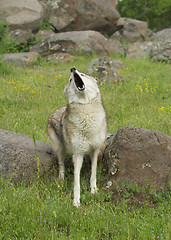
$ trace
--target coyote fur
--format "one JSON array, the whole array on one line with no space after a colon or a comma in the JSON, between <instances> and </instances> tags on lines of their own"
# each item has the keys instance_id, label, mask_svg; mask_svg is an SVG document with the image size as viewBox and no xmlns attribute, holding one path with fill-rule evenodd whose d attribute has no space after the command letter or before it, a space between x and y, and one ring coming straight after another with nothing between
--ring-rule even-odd
<instances>
[{"instance_id":1,"label":"coyote fur","mask_svg":"<svg viewBox=\"0 0 171 240\"><path fill-rule=\"evenodd\" d=\"M67 106L53 112L50 116L48 122L47 131L52 148L54 152L58 159L59 165L59 178L64 180L64 174L65 170L64 163L65 155L67 152L73 154L74 172L74 205L79 208L80 205L80 173L83 161L84 156L89 155L91 159L91 175L90 182L91 192L93 195L96 191L96 178L97 160L99 151L105 140L106 132L106 118L104 109L101 102L101 97L100 92L95 79L94 78L79 72L75 68L71 68L71 76L63 92L68 96L68 102Z\"/></svg>"}]
</instances>

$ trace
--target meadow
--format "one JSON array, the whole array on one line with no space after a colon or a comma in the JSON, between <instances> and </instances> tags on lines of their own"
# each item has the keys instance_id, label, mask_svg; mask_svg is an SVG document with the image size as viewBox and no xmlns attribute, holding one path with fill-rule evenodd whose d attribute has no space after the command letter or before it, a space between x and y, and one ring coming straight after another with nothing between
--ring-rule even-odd
<instances>
[{"instance_id":1,"label":"meadow","mask_svg":"<svg viewBox=\"0 0 171 240\"><path fill-rule=\"evenodd\" d=\"M77 209L72 205L73 193L73 172L67 169L66 178L64 183L57 181L57 170L53 169L50 173L34 182L30 183L21 182L16 185L9 180L0 179L0 239L79 239L130 239L171 239L170 218L170 196L169 192L158 193L149 189L145 200L140 204L128 204L129 197L133 194L145 190L139 188L121 186L115 190L120 198L113 199L111 192L104 191L106 184L105 171L99 162L97 177L98 193L92 198L89 187L89 173L83 173L81 177L81 207ZM68 62L57 61L55 64L41 59L35 59L35 65L19 67L0 62L0 128L24 134L42 141L48 143L48 138L46 132L47 119L52 111L66 105L67 99L62 92L70 76L70 68L74 67L83 72L87 71L89 62L97 56L76 56ZM128 59L121 57L112 56L113 59L120 59L127 67L118 71L124 79L124 84L104 84L99 85L102 96L103 104L106 112L108 125L108 133L114 133L122 126L133 126L156 130L171 136L171 65L164 63L155 63L147 59ZM123 188L126 193L121 195Z\"/></svg>"}]
</instances>

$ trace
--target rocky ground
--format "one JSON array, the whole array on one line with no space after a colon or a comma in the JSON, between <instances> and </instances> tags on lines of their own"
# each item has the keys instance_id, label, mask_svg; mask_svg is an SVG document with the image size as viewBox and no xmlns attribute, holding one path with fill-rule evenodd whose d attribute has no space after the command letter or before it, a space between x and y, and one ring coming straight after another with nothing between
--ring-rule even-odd
<instances>
[{"instance_id":1,"label":"rocky ground","mask_svg":"<svg viewBox=\"0 0 171 240\"><path fill-rule=\"evenodd\" d=\"M165 61L171 63L171 29L164 29L156 33L149 30L147 22L143 22L138 20L126 18L121 18L116 8L116 1L106 0L108 1L101 0L85 1L74 0L71 5L69 0L51 0L47 1L27 0L23 2L22 0L13 0L15 1L1 0L0 20L4 19L11 30L10 35L17 40L19 45L28 44L33 38L38 43L30 49L30 52L23 53L5 54L3 60L10 62L14 62L18 64L33 64L35 59L39 56L47 57L51 56L54 62L62 56L70 55L74 52L81 54L90 54L95 53L99 55L114 54L121 54L131 58L148 57L154 61ZM40 30L43 22L49 30Z\"/></svg>"}]
</instances>

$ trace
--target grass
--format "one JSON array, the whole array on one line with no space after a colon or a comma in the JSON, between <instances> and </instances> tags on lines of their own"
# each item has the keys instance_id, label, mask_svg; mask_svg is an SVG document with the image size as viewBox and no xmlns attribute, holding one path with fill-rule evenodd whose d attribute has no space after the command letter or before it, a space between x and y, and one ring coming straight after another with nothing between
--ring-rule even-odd
<instances>
[{"instance_id":1,"label":"grass","mask_svg":"<svg viewBox=\"0 0 171 240\"><path fill-rule=\"evenodd\" d=\"M103 191L99 190L100 192L94 197L90 196L89 192L83 186L82 197L82 206L77 210L72 204L72 189L67 187L70 183L59 184L56 179L51 178L51 179L34 184L28 187L23 184L16 187L10 184L4 183L1 181L0 217L1 215L0 226L0 239L79 239L159 239L169 239L169 199L166 199L154 206L145 205L141 207L130 206L123 200L120 202L112 203L108 197Z\"/></svg>"},{"instance_id":2,"label":"grass","mask_svg":"<svg viewBox=\"0 0 171 240\"><path fill-rule=\"evenodd\" d=\"M148 201L144 201L141 205L129 204L129 200L145 190L137 186L122 186L117 191L115 202L113 193L105 191L106 181L102 167L99 165L97 174L99 191L97 195L92 197L89 188L89 174L82 172L81 193L81 206L78 210L72 206L73 194L73 173L68 168L65 183L58 182L56 170L41 178L36 182L28 184L22 182L15 186L9 181L0 178L0 239L86 239L152 239L170 239L170 193L157 193L149 189L145 194ZM24 134L47 143L46 125L49 114L54 110L65 105L67 100L63 93L64 88L70 75L70 68L75 67L81 71L86 71L89 63L95 56L80 56L66 63L58 62L56 64L48 63L42 60L33 67L21 67L5 65L0 61L0 128ZM108 133L116 132L121 126L134 126L156 130L171 136L171 98L170 65L163 63L153 63L147 59L133 60L121 58L128 68L118 70L124 78L124 84L101 84L100 88L108 122Z\"/></svg>"}]
</instances>

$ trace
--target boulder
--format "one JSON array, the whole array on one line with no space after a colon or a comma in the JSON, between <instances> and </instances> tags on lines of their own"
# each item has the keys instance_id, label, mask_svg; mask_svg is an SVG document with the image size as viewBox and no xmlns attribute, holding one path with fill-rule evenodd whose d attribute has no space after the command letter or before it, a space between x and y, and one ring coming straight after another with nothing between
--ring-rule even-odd
<instances>
[{"instance_id":1,"label":"boulder","mask_svg":"<svg viewBox=\"0 0 171 240\"><path fill-rule=\"evenodd\" d=\"M171 63L171 38L168 38L163 41L156 44L154 46L151 50L149 55L152 60L155 61L164 61L170 63Z\"/></svg>"},{"instance_id":2,"label":"boulder","mask_svg":"<svg viewBox=\"0 0 171 240\"><path fill-rule=\"evenodd\" d=\"M171 28L167 28L165 29L164 29L155 33L156 34L153 34L152 38L151 36L151 41L157 41L161 42L167 39L171 39Z\"/></svg>"},{"instance_id":3,"label":"boulder","mask_svg":"<svg viewBox=\"0 0 171 240\"><path fill-rule=\"evenodd\" d=\"M106 56L98 58L97 58L91 61L89 65L89 71L91 74L94 70L95 69L99 66L103 67L107 67L113 70L122 70L127 68L127 66L119 60L115 60Z\"/></svg>"},{"instance_id":4,"label":"boulder","mask_svg":"<svg viewBox=\"0 0 171 240\"><path fill-rule=\"evenodd\" d=\"M93 76L98 80L100 84L104 82L106 83L111 82L116 83L114 82L120 83L118 82L123 82L123 78L118 72L122 70L127 68L127 66L119 60L114 60L108 57L100 57L102 58L98 58L91 61L88 68L87 74Z\"/></svg>"},{"instance_id":5,"label":"boulder","mask_svg":"<svg viewBox=\"0 0 171 240\"><path fill-rule=\"evenodd\" d=\"M77 31L88 30L93 30L98 31L102 33L106 33L110 35L115 31L116 27L116 23L120 16L116 8L117 0L81 0L83 1L77 0L72 0L72 2L69 0L48 0L46 6L46 11L49 16L52 25L53 25L57 32Z\"/></svg>"},{"instance_id":6,"label":"boulder","mask_svg":"<svg viewBox=\"0 0 171 240\"><path fill-rule=\"evenodd\" d=\"M35 64L40 55L38 53L34 52L23 52L19 53L9 53L5 54L2 56L2 60L6 62L13 63L20 66L25 65L30 65Z\"/></svg>"},{"instance_id":7,"label":"boulder","mask_svg":"<svg viewBox=\"0 0 171 240\"><path fill-rule=\"evenodd\" d=\"M24 0L26 1L20 0L1 0L0 15L0 20L4 19L11 30L19 29L26 30L37 31L40 27L44 14L43 9L39 2L36 0Z\"/></svg>"},{"instance_id":8,"label":"boulder","mask_svg":"<svg viewBox=\"0 0 171 240\"><path fill-rule=\"evenodd\" d=\"M126 53L126 56L130 58L135 58L148 57L152 48L153 48L156 43L151 41L141 42L138 41L133 44L129 45Z\"/></svg>"},{"instance_id":9,"label":"boulder","mask_svg":"<svg viewBox=\"0 0 171 240\"><path fill-rule=\"evenodd\" d=\"M20 29L16 29L10 32L10 37L11 37L17 40L19 45L25 43L29 42L34 36L32 32L30 31L28 31Z\"/></svg>"},{"instance_id":10,"label":"boulder","mask_svg":"<svg viewBox=\"0 0 171 240\"><path fill-rule=\"evenodd\" d=\"M49 30L41 30L35 34L35 37L38 42L55 34L54 33L51 29L47 29Z\"/></svg>"},{"instance_id":11,"label":"boulder","mask_svg":"<svg viewBox=\"0 0 171 240\"><path fill-rule=\"evenodd\" d=\"M126 50L125 46L120 43L121 42L115 39L110 39L112 38L108 39L109 45L110 43L110 48L112 48L114 53L119 54L117 55L125 56L125 52Z\"/></svg>"},{"instance_id":12,"label":"boulder","mask_svg":"<svg viewBox=\"0 0 171 240\"><path fill-rule=\"evenodd\" d=\"M38 166L39 165L40 177L44 173L49 170L54 163L54 156L50 147L48 144L36 140L36 147L35 147L33 139L24 135L4 130L0 130L0 175L6 178L10 177L12 179L16 182L22 179L31 180L36 179L38 175ZM39 164L38 163L37 158L39 159Z\"/></svg>"},{"instance_id":13,"label":"boulder","mask_svg":"<svg viewBox=\"0 0 171 240\"><path fill-rule=\"evenodd\" d=\"M157 32L151 37L151 41L153 41L153 46L149 53L149 56L152 60L157 61L165 61L171 63L171 28L167 28L162 30L158 32Z\"/></svg>"},{"instance_id":14,"label":"boulder","mask_svg":"<svg viewBox=\"0 0 171 240\"><path fill-rule=\"evenodd\" d=\"M95 52L97 54L111 54L116 52L116 49L113 43L102 35L101 33L94 31L88 30L90 31L82 31L64 32L55 34L48 37L39 42L38 44L30 49L30 52L35 51L44 56L45 56L60 52L67 53L74 53L72 52L80 53L82 54Z\"/></svg>"},{"instance_id":15,"label":"boulder","mask_svg":"<svg viewBox=\"0 0 171 240\"><path fill-rule=\"evenodd\" d=\"M119 30L115 32L112 36L112 38L121 40L122 39L129 42L134 42L140 40L145 40L148 36L149 31L148 30L148 26L147 22L145 22L133 19L127 18L120 18L117 23L117 27Z\"/></svg>"},{"instance_id":16,"label":"boulder","mask_svg":"<svg viewBox=\"0 0 171 240\"><path fill-rule=\"evenodd\" d=\"M148 185L152 188L157 189L165 188L169 188L170 177L171 175L170 169L171 165L171 137L156 131L144 129L136 127L123 127L118 130L116 134L109 135L107 142L107 146L105 150L104 157L105 165L108 169L108 173L110 181L110 185L116 185L116 186L122 182L129 182L146 186Z\"/></svg>"},{"instance_id":17,"label":"boulder","mask_svg":"<svg viewBox=\"0 0 171 240\"><path fill-rule=\"evenodd\" d=\"M56 53L54 54L53 54L49 56L46 57L46 60L50 62L57 63L55 62L60 62L62 61L63 63L68 62L75 59L76 58L68 53Z\"/></svg>"},{"instance_id":18,"label":"boulder","mask_svg":"<svg viewBox=\"0 0 171 240\"><path fill-rule=\"evenodd\" d=\"M146 57L150 57L152 60L157 61L163 61L171 63L171 30L169 27L168 29L164 29L152 35L154 36L150 38L152 40L143 42L138 41L134 43L131 45L129 45L126 54L126 56L131 58Z\"/></svg>"}]
</instances>

